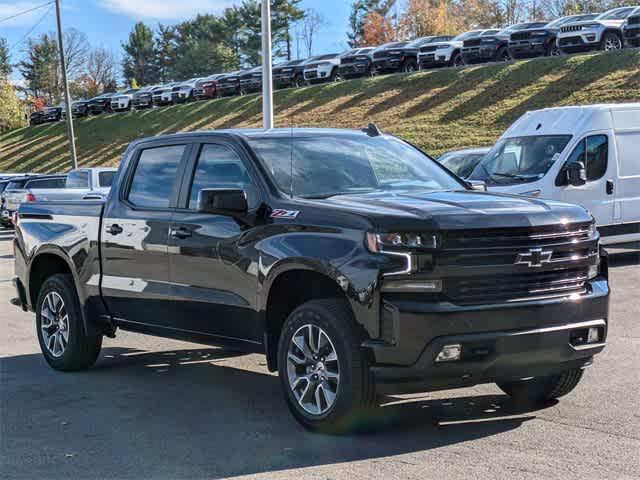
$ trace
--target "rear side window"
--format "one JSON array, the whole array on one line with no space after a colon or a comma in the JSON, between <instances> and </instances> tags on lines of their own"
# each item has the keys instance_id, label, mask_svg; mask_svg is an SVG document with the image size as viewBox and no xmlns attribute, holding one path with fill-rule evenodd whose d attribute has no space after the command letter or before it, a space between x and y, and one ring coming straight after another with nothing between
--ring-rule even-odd
<instances>
[{"instance_id":1,"label":"rear side window","mask_svg":"<svg viewBox=\"0 0 640 480\"><path fill-rule=\"evenodd\" d=\"M10 182L6 188L8 190L16 190L23 189L26 182L26 180L21 180L23 181L14 181Z\"/></svg>"},{"instance_id":2,"label":"rear side window","mask_svg":"<svg viewBox=\"0 0 640 480\"><path fill-rule=\"evenodd\" d=\"M26 188L29 189L60 189L65 188L66 182L66 178L48 178L50 179L35 180L27 183Z\"/></svg>"},{"instance_id":3,"label":"rear side window","mask_svg":"<svg viewBox=\"0 0 640 480\"><path fill-rule=\"evenodd\" d=\"M99 185L101 187L111 187L115 176L116 171L103 171L105 172L100 172L98 173Z\"/></svg>"},{"instance_id":4,"label":"rear side window","mask_svg":"<svg viewBox=\"0 0 640 480\"><path fill-rule=\"evenodd\" d=\"M143 150L140 155L131 184L128 197L129 202L136 206L158 208L168 208L176 180L178 168L185 149L184 145L160 147Z\"/></svg>"},{"instance_id":5,"label":"rear side window","mask_svg":"<svg viewBox=\"0 0 640 480\"><path fill-rule=\"evenodd\" d=\"M202 148L194 175L189 200L189 208L193 209L197 208L198 195L201 190L207 188L235 188L242 189L250 184L250 179L242 161L236 152L226 146L213 144L205 144Z\"/></svg>"},{"instance_id":6,"label":"rear side window","mask_svg":"<svg viewBox=\"0 0 640 480\"><path fill-rule=\"evenodd\" d=\"M85 170L78 170L72 172L68 174L66 182L66 188L82 188L89 189L89 172Z\"/></svg>"},{"instance_id":7,"label":"rear side window","mask_svg":"<svg viewBox=\"0 0 640 480\"><path fill-rule=\"evenodd\" d=\"M607 170L608 158L608 137L605 135L593 135L582 140L574 149L569 158L568 163L581 162L585 164L587 175L587 181L594 181L603 177Z\"/></svg>"}]
</instances>

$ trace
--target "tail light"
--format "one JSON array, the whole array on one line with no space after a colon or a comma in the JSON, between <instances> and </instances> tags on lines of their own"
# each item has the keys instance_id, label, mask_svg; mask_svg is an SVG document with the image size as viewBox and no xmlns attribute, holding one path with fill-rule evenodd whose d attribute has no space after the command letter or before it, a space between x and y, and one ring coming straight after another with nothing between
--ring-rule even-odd
<instances>
[{"instance_id":1,"label":"tail light","mask_svg":"<svg viewBox=\"0 0 640 480\"><path fill-rule=\"evenodd\" d=\"M23 201L26 202L35 202L36 200L36 198L34 194L30 192L29 192L25 194Z\"/></svg>"}]
</instances>

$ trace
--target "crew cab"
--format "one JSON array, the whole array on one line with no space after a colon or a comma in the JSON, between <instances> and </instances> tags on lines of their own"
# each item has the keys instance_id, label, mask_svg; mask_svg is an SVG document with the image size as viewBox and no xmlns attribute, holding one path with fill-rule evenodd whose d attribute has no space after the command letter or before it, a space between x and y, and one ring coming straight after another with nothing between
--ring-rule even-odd
<instances>
[{"instance_id":1,"label":"crew cab","mask_svg":"<svg viewBox=\"0 0 640 480\"><path fill-rule=\"evenodd\" d=\"M275 88L282 88L299 87L304 84L303 72L306 59L296 59L276 65L275 64L272 70L273 82Z\"/></svg>"},{"instance_id":2,"label":"crew cab","mask_svg":"<svg viewBox=\"0 0 640 480\"><path fill-rule=\"evenodd\" d=\"M452 36L444 35L446 36L432 36L422 37L412 41L394 42L388 43L375 49L373 53L373 70L377 74L400 72L412 72L418 70L418 54L421 48L429 44L452 40Z\"/></svg>"},{"instance_id":3,"label":"crew cab","mask_svg":"<svg viewBox=\"0 0 640 480\"><path fill-rule=\"evenodd\" d=\"M628 103L549 108L526 113L507 129L492 149L475 168L469 179L485 182L491 191L564 201L581 205L589 210L594 217L605 245L640 241L640 166L637 153L640 149L640 103Z\"/></svg>"},{"instance_id":4,"label":"crew cab","mask_svg":"<svg viewBox=\"0 0 640 480\"><path fill-rule=\"evenodd\" d=\"M510 35L508 47L511 58L527 58L541 56L557 56L561 53L557 45L557 35L562 25L581 21L592 20L597 17L597 14L584 14L580 15L573 15L561 17L548 23L544 27L532 28L516 31Z\"/></svg>"},{"instance_id":5,"label":"crew cab","mask_svg":"<svg viewBox=\"0 0 640 480\"><path fill-rule=\"evenodd\" d=\"M193 91L194 98L197 100L211 99L216 97L217 89L217 80L222 74L213 74L196 82Z\"/></svg>"},{"instance_id":6,"label":"crew cab","mask_svg":"<svg viewBox=\"0 0 640 480\"><path fill-rule=\"evenodd\" d=\"M305 82L310 83L316 83L331 82L338 79L338 68L340 64L340 54L336 53L332 53L315 57L304 64L303 77Z\"/></svg>"},{"instance_id":7,"label":"crew cab","mask_svg":"<svg viewBox=\"0 0 640 480\"><path fill-rule=\"evenodd\" d=\"M80 199L84 200L93 199L104 199L109 194L114 178L117 169L110 167L94 167L90 168L80 168L73 170L66 175L65 191L60 193L65 195L64 199Z\"/></svg>"},{"instance_id":8,"label":"crew cab","mask_svg":"<svg viewBox=\"0 0 640 480\"><path fill-rule=\"evenodd\" d=\"M340 63L338 69L338 73L339 77L344 79L371 76L373 60L371 55L374 49L373 47L367 47L352 50L342 55L340 59Z\"/></svg>"},{"instance_id":9,"label":"crew cab","mask_svg":"<svg viewBox=\"0 0 640 480\"><path fill-rule=\"evenodd\" d=\"M511 35L515 32L528 29L541 28L545 26L547 22L530 22L512 25L500 31L490 30L484 32L478 36L465 39L463 43L462 54L463 60L465 64L481 63L512 60L508 48L509 40Z\"/></svg>"},{"instance_id":10,"label":"crew cab","mask_svg":"<svg viewBox=\"0 0 640 480\"><path fill-rule=\"evenodd\" d=\"M626 19L637 11L638 7L630 6L615 8L607 11L601 14L592 20L569 23L562 26L557 36L557 45L561 52L568 53L572 53L593 50L600 50L607 51L623 49L622 27Z\"/></svg>"},{"instance_id":11,"label":"crew cab","mask_svg":"<svg viewBox=\"0 0 640 480\"><path fill-rule=\"evenodd\" d=\"M261 92L262 88L262 66L257 66L257 67L244 71L239 74L240 95L245 95L249 93Z\"/></svg>"},{"instance_id":12,"label":"crew cab","mask_svg":"<svg viewBox=\"0 0 640 480\"><path fill-rule=\"evenodd\" d=\"M640 47L640 8L628 17L623 25L622 30L622 35L626 46L631 47Z\"/></svg>"},{"instance_id":13,"label":"crew cab","mask_svg":"<svg viewBox=\"0 0 640 480\"><path fill-rule=\"evenodd\" d=\"M56 370L88 369L97 360L104 335L112 337L121 329L266 354L267 369L279 372L284 398L296 419L309 429L339 431L356 427L366 409L375 406L376 392L408 393L494 382L519 401L542 402L571 392L606 343L609 293L606 256L599 251L599 233L585 208L558 202L477 191L414 147L372 125L363 130L306 129L232 130L177 134L136 141L127 149L106 202L29 203L21 205L15 239L16 304L35 312L36 330L45 360Z\"/></svg>"}]
</instances>

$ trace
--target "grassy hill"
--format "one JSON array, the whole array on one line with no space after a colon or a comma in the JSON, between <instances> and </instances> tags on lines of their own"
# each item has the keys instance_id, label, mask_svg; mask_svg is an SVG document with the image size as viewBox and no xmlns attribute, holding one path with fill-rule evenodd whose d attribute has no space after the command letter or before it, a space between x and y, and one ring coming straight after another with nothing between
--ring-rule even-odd
<instances>
[{"instance_id":1,"label":"grassy hill","mask_svg":"<svg viewBox=\"0 0 640 480\"><path fill-rule=\"evenodd\" d=\"M527 110L562 105L636 101L640 100L640 49L611 53L537 59L512 63L386 76L276 92L275 98L276 126L323 126L361 128L373 120L384 130L398 135L437 155L449 149L489 145L517 118ZM142 112L104 115L78 120L76 126L79 161L84 166L116 165L128 143L136 138L170 132L237 127L259 127L261 123L261 96L251 95L175 106ZM16 130L0 135L0 172L29 171L49 172L66 171L70 166L64 122Z\"/></svg>"}]
</instances>

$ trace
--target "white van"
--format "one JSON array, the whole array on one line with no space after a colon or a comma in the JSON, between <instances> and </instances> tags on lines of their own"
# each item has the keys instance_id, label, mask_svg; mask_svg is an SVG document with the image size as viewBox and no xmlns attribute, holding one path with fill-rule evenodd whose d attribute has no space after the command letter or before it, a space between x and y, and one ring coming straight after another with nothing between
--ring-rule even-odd
<instances>
[{"instance_id":1,"label":"white van","mask_svg":"<svg viewBox=\"0 0 640 480\"><path fill-rule=\"evenodd\" d=\"M467 180L484 181L490 191L525 195L579 204L589 209L595 218L604 244L640 241L640 103L631 103L552 108L528 112L518 119L500 138L496 144L474 170Z\"/></svg>"}]
</instances>

